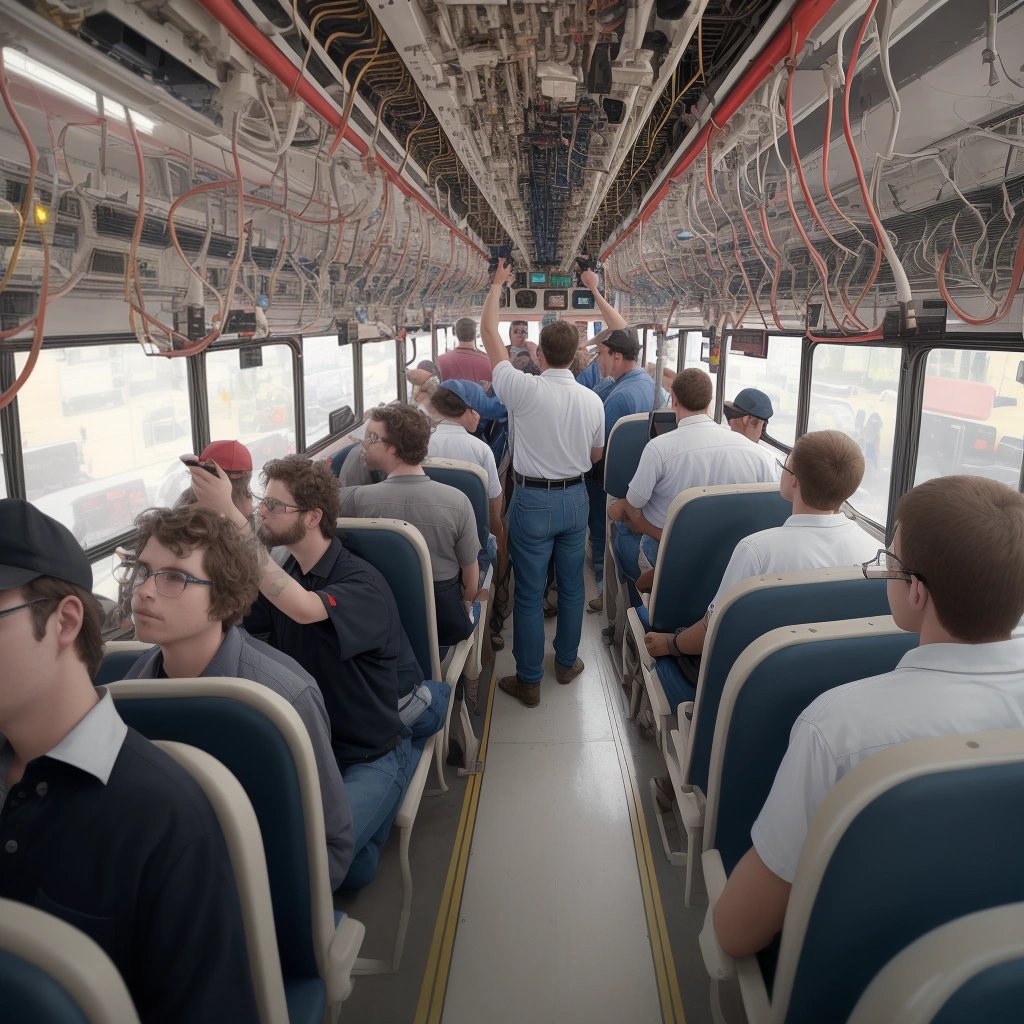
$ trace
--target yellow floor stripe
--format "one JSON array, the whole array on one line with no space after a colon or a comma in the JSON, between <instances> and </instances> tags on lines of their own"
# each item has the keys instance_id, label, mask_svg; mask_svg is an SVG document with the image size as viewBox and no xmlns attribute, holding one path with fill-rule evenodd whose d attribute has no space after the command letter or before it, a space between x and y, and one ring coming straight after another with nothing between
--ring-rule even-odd
<instances>
[{"instance_id":1,"label":"yellow floor stripe","mask_svg":"<svg viewBox=\"0 0 1024 1024\"><path fill-rule=\"evenodd\" d=\"M461 815L436 921L414 1020L416 1024L439 1024L442 1016L451 961L482 784L482 774L468 776ZM494 700L496 664L492 668L489 690L489 700L477 757L480 762L484 762L488 743Z\"/></svg>"},{"instance_id":2,"label":"yellow floor stripe","mask_svg":"<svg viewBox=\"0 0 1024 1024\"><path fill-rule=\"evenodd\" d=\"M602 673L613 737L620 762L629 812L659 994L663 1021L667 1024L685 1024L678 979L655 870L646 819L632 764L627 754L620 730L618 709L612 705L618 698L604 671Z\"/></svg>"}]
</instances>

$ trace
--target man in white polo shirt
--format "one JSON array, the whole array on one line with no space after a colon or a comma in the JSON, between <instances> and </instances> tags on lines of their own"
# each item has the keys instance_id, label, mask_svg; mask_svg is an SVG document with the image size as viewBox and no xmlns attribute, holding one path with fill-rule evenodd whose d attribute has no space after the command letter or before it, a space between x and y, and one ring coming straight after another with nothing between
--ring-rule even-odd
<instances>
[{"instance_id":1,"label":"man in white polo shirt","mask_svg":"<svg viewBox=\"0 0 1024 1024\"><path fill-rule=\"evenodd\" d=\"M711 378L701 369L689 368L676 375L673 381L671 403L677 417L677 429L654 438L645 447L625 499L619 499L610 506L609 517L616 521L613 543L619 565L630 585L633 604L640 602L633 586L640 574L639 557L642 544L645 557L653 566L670 504L679 493L692 487L726 484L770 482L774 479L770 463L759 449L746 438L717 424L708 414L713 394Z\"/></svg>"},{"instance_id":2,"label":"man in white polo shirt","mask_svg":"<svg viewBox=\"0 0 1024 1024\"><path fill-rule=\"evenodd\" d=\"M781 470L780 495L793 504L793 513L783 525L749 535L737 543L716 594L704 618L689 627L673 633L646 633L645 646L653 658L670 654L678 656L685 676L695 686L711 612L727 593L742 580L766 573L862 564L877 551L877 541L838 509L857 490L864 474L864 457L856 441L839 431L821 431L801 435Z\"/></svg>"},{"instance_id":3,"label":"man in white polo shirt","mask_svg":"<svg viewBox=\"0 0 1024 1024\"><path fill-rule=\"evenodd\" d=\"M798 719L769 796L752 830L753 846L735 867L713 911L714 930L722 948L733 957L751 955L768 945L781 928L799 857L813 816L831 787L860 761L896 743L918 738L1024 727L1024 638L1010 638L1024 612L1024 559L1020 558L1024 529L1024 495L1001 484L980 477L954 476L930 480L905 494L897 507L895 532L889 548L863 567L867 578L886 578L889 606L899 628L920 634L920 646L904 655L895 671L835 687L815 700Z\"/></svg>"},{"instance_id":4,"label":"man in white polo shirt","mask_svg":"<svg viewBox=\"0 0 1024 1024\"><path fill-rule=\"evenodd\" d=\"M544 638L542 600L548 565L553 555L559 590L559 608L555 643L555 673L559 683L569 683L585 668L578 656L584 601L584 548L589 506L582 475L602 456L604 444L604 408L599 396L578 384L569 368L577 349L578 333L569 321L558 321L543 328L538 349L539 377L518 373L509 361L497 329L501 287L513 277L511 267L501 260L481 312L481 337L493 366L492 389L508 409L513 437L513 476L515 487L509 508L509 548L515 575L513 641L517 675L502 678L498 686L530 708L538 705L543 674Z\"/></svg>"}]
</instances>

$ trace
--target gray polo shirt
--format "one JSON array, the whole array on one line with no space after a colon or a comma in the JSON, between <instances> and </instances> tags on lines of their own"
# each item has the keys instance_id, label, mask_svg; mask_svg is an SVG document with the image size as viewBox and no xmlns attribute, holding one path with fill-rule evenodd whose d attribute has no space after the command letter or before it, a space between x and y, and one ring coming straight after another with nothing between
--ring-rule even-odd
<instances>
[{"instance_id":1,"label":"gray polo shirt","mask_svg":"<svg viewBox=\"0 0 1024 1024\"><path fill-rule=\"evenodd\" d=\"M480 547L475 515L470 499L456 488L432 480L424 474L392 476L378 484L350 488L343 491L341 516L369 518L377 517L404 520L417 527L423 535L430 553L433 581L446 581L458 576L461 566L475 563Z\"/></svg>"},{"instance_id":2,"label":"gray polo shirt","mask_svg":"<svg viewBox=\"0 0 1024 1024\"><path fill-rule=\"evenodd\" d=\"M262 684L281 696L295 709L310 736L319 779L326 833L328 864L332 890L343 882L353 857L355 840L351 811L340 772L331 745L330 725L322 694L315 680L298 663L233 626L226 633L219 649L199 677L223 677L245 679ZM129 679L166 678L161 648L156 647L141 655L126 675Z\"/></svg>"}]
</instances>

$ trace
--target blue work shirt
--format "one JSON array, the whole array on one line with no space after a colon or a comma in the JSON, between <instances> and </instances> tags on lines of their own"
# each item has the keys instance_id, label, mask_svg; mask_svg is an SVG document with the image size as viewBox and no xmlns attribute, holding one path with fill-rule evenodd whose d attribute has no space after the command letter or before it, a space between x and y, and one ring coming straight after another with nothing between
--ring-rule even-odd
<instances>
[{"instance_id":1,"label":"blue work shirt","mask_svg":"<svg viewBox=\"0 0 1024 1024\"><path fill-rule=\"evenodd\" d=\"M605 407L605 433L606 441L615 424L622 416L643 412L649 412L654 408L655 385L653 380L644 369L637 367L618 378L602 396Z\"/></svg>"}]
</instances>

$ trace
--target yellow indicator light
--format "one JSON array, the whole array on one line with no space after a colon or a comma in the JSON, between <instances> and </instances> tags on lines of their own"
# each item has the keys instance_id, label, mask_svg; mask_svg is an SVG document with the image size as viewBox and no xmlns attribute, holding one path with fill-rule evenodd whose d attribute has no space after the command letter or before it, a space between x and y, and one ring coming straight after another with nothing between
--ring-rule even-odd
<instances>
[{"instance_id":1,"label":"yellow indicator light","mask_svg":"<svg viewBox=\"0 0 1024 1024\"><path fill-rule=\"evenodd\" d=\"M41 226L46 224L48 219L48 211L44 206L37 204L35 207L34 214L35 222Z\"/></svg>"}]
</instances>

